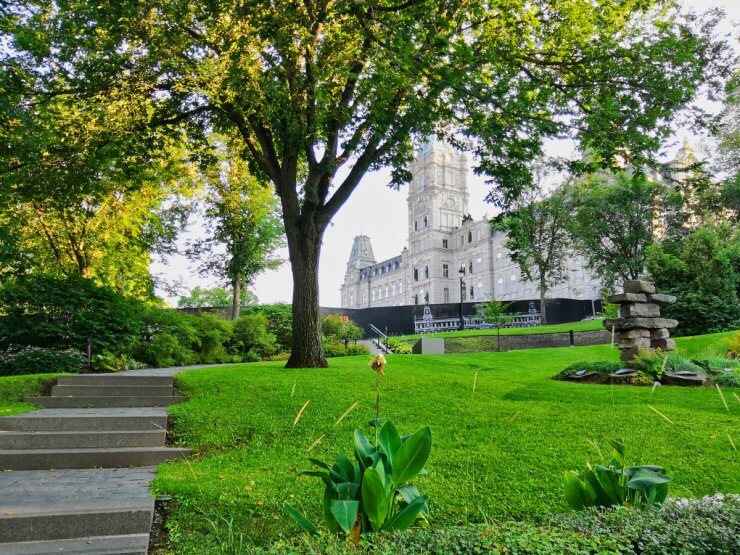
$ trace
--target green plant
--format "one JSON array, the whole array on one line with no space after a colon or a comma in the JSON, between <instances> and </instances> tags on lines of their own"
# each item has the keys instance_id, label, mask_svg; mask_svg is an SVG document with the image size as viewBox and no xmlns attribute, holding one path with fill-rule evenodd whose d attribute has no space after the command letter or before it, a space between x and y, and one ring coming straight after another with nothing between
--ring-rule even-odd
<instances>
[{"instance_id":1,"label":"green plant","mask_svg":"<svg viewBox=\"0 0 740 555\"><path fill-rule=\"evenodd\" d=\"M422 496L411 481L425 472L424 466L430 454L432 443L431 430L427 427L423 428L404 440L391 421L386 421L381 428L376 443L372 444L359 429L354 432L354 464L341 451L332 466L316 459L308 459L321 470L302 471L301 474L320 478L325 484L322 506L325 524L333 532L341 531L345 535L358 539L361 532L392 532L404 530L428 514L428 496ZM316 534L318 527L285 502L284 508L301 527L310 533Z\"/></svg>"},{"instance_id":2,"label":"green plant","mask_svg":"<svg viewBox=\"0 0 740 555\"><path fill-rule=\"evenodd\" d=\"M349 344L346 348L346 355L349 356L370 355L370 351L368 347L364 345L356 344Z\"/></svg>"},{"instance_id":3,"label":"green plant","mask_svg":"<svg viewBox=\"0 0 740 555\"><path fill-rule=\"evenodd\" d=\"M740 371L736 370L735 371L721 374L714 377L713 382L721 387L735 388L740 387Z\"/></svg>"},{"instance_id":4,"label":"green plant","mask_svg":"<svg viewBox=\"0 0 740 555\"><path fill-rule=\"evenodd\" d=\"M234 322L233 329L233 340L235 343L235 348L239 353L255 352L262 358L268 358L276 352L277 348L275 335L268 331L268 320L264 313L250 313L242 316Z\"/></svg>"},{"instance_id":5,"label":"green plant","mask_svg":"<svg viewBox=\"0 0 740 555\"><path fill-rule=\"evenodd\" d=\"M703 358L692 359L692 362L703 369L708 371L719 372L723 371L726 368L740 368L740 360L734 359L729 359L721 357L705 357Z\"/></svg>"},{"instance_id":6,"label":"green plant","mask_svg":"<svg viewBox=\"0 0 740 555\"><path fill-rule=\"evenodd\" d=\"M665 365L665 369L674 372L702 372L704 369L692 361L687 359L676 353L669 354Z\"/></svg>"},{"instance_id":7,"label":"green plant","mask_svg":"<svg viewBox=\"0 0 740 555\"><path fill-rule=\"evenodd\" d=\"M665 476L665 468L652 465L634 466L626 467L625 445L618 441L608 441L613 449L613 458L605 465L590 465L579 472L571 471L566 472L564 480L566 501L577 511L589 507L609 507L618 505L641 510L646 510L664 502L668 493L668 484L672 478Z\"/></svg>"},{"instance_id":8,"label":"green plant","mask_svg":"<svg viewBox=\"0 0 740 555\"><path fill-rule=\"evenodd\" d=\"M387 340L387 345L390 350L395 354L412 354L412 346L408 343L396 337L389 337Z\"/></svg>"},{"instance_id":9,"label":"green plant","mask_svg":"<svg viewBox=\"0 0 740 555\"><path fill-rule=\"evenodd\" d=\"M729 338L722 339L724 342L728 343L728 347L726 353L727 357L733 359L740 359L740 331Z\"/></svg>"},{"instance_id":10,"label":"green plant","mask_svg":"<svg viewBox=\"0 0 740 555\"><path fill-rule=\"evenodd\" d=\"M625 366L621 363L608 361L582 361L570 365L558 373L557 377L564 377L569 376L579 371L585 371L586 373L593 372L604 374L612 374Z\"/></svg>"},{"instance_id":11,"label":"green plant","mask_svg":"<svg viewBox=\"0 0 740 555\"><path fill-rule=\"evenodd\" d=\"M664 369L664 363L665 357L660 349L653 350L640 348L635 356L630 362L630 366L644 376L650 378L655 381L659 381L662 377Z\"/></svg>"},{"instance_id":12,"label":"green plant","mask_svg":"<svg viewBox=\"0 0 740 555\"><path fill-rule=\"evenodd\" d=\"M322 335L327 338L344 341L359 339L363 336L363 330L350 319L346 316L338 314L328 314L322 321Z\"/></svg>"},{"instance_id":13,"label":"green plant","mask_svg":"<svg viewBox=\"0 0 740 555\"><path fill-rule=\"evenodd\" d=\"M84 371L86 364L85 357L81 352L70 349L61 350L36 347L28 347L17 351L12 350L4 352L0 357L0 376L5 376L29 374L60 373L78 373Z\"/></svg>"}]
</instances>

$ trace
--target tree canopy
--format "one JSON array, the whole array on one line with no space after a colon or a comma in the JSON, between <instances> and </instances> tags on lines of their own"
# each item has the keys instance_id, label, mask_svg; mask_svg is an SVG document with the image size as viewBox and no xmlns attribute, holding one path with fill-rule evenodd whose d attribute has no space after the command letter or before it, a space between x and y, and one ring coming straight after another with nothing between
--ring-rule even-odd
<instances>
[{"instance_id":1,"label":"tree canopy","mask_svg":"<svg viewBox=\"0 0 740 555\"><path fill-rule=\"evenodd\" d=\"M318 306L318 264L322 237L327 225L369 170L391 165L394 186L412 178L406 169L416 140L434 133L471 149L494 186L489 198L506 207L532 179L527 164L541 153L545 138L569 136L598 154L599 164L611 165L617 153L639 168L668 134L673 113L687 105L703 82L715 87L727 71L721 44L711 37L717 14L702 18L680 13L674 1L563 0L555 3L544 0L301 0L228 0L208 3L165 0L152 4L128 0L107 3L27 0L4 9L2 25L12 46L2 58L4 73L0 86L15 95L4 111L11 114L16 103L32 104L58 94L100 103L119 98L138 110L133 121L151 129L184 125L192 142L211 129L234 138L255 176L272 183L281 203L294 279L293 308L293 347L288 366L324 366Z\"/></svg>"}]
</instances>

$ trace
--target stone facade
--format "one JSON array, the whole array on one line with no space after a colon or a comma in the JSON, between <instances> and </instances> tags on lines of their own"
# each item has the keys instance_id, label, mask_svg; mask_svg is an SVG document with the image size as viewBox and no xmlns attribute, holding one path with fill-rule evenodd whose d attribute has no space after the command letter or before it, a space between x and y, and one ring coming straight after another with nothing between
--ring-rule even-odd
<instances>
[{"instance_id":1,"label":"stone facade","mask_svg":"<svg viewBox=\"0 0 740 555\"><path fill-rule=\"evenodd\" d=\"M425 142L410 168L413 178L409 186L408 205L408 243L399 256L379 262L375 260L369 237L362 235L355 238L341 291L341 307L346 308L362 308L400 305L454 303L461 301L474 302L494 299L505 301L536 299L540 297L536 284L523 281L518 265L511 260L505 247L506 235L493 231L487 219L474 220L468 215L469 195L467 184L468 160L466 155L439 141ZM549 298L600 299L601 282L588 271L582 257L574 256L567 261L569 276L566 281L548 291Z\"/></svg>"}]
</instances>

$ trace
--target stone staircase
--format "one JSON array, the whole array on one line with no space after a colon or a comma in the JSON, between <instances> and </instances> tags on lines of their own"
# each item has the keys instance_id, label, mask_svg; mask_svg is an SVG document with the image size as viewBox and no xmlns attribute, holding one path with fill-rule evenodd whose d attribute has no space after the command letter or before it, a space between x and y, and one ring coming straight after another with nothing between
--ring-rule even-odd
<instances>
[{"instance_id":1,"label":"stone staircase","mask_svg":"<svg viewBox=\"0 0 740 555\"><path fill-rule=\"evenodd\" d=\"M149 488L158 464L169 459L188 456L189 449L166 447L167 405L186 401L185 397L175 395L172 376L146 375L141 371L115 374L94 374L59 377L49 397L30 397L27 401L45 408L0 419L0 497L0 555L87 554L143 554L147 552L154 508Z\"/></svg>"}]
</instances>

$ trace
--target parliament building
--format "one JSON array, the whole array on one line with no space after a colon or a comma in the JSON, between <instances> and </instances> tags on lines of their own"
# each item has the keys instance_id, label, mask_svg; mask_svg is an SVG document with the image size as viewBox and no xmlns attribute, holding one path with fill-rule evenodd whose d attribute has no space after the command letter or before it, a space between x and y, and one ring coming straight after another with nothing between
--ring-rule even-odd
<instances>
[{"instance_id":1,"label":"parliament building","mask_svg":"<svg viewBox=\"0 0 740 555\"><path fill-rule=\"evenodd\" d=\"M389 306L473 302L493 300L507 301L540 299L537 284L523 280L519 265L512 261L506 248L507 235L491 229L488 219L475 220L468 215L469 195L467 184L468 156L439 140L425 142L410 168L413 178L409 186L408 205L408 244L400 254L390 259L377 261L374 256L370 238L364 235L355 237L341 291L342 308L353 309ZM589 300L600 299L601 281L588 271L583 258L575 255L566 261L567 279L547 292L547 298Z\"/></svg>"}]
</instances>

